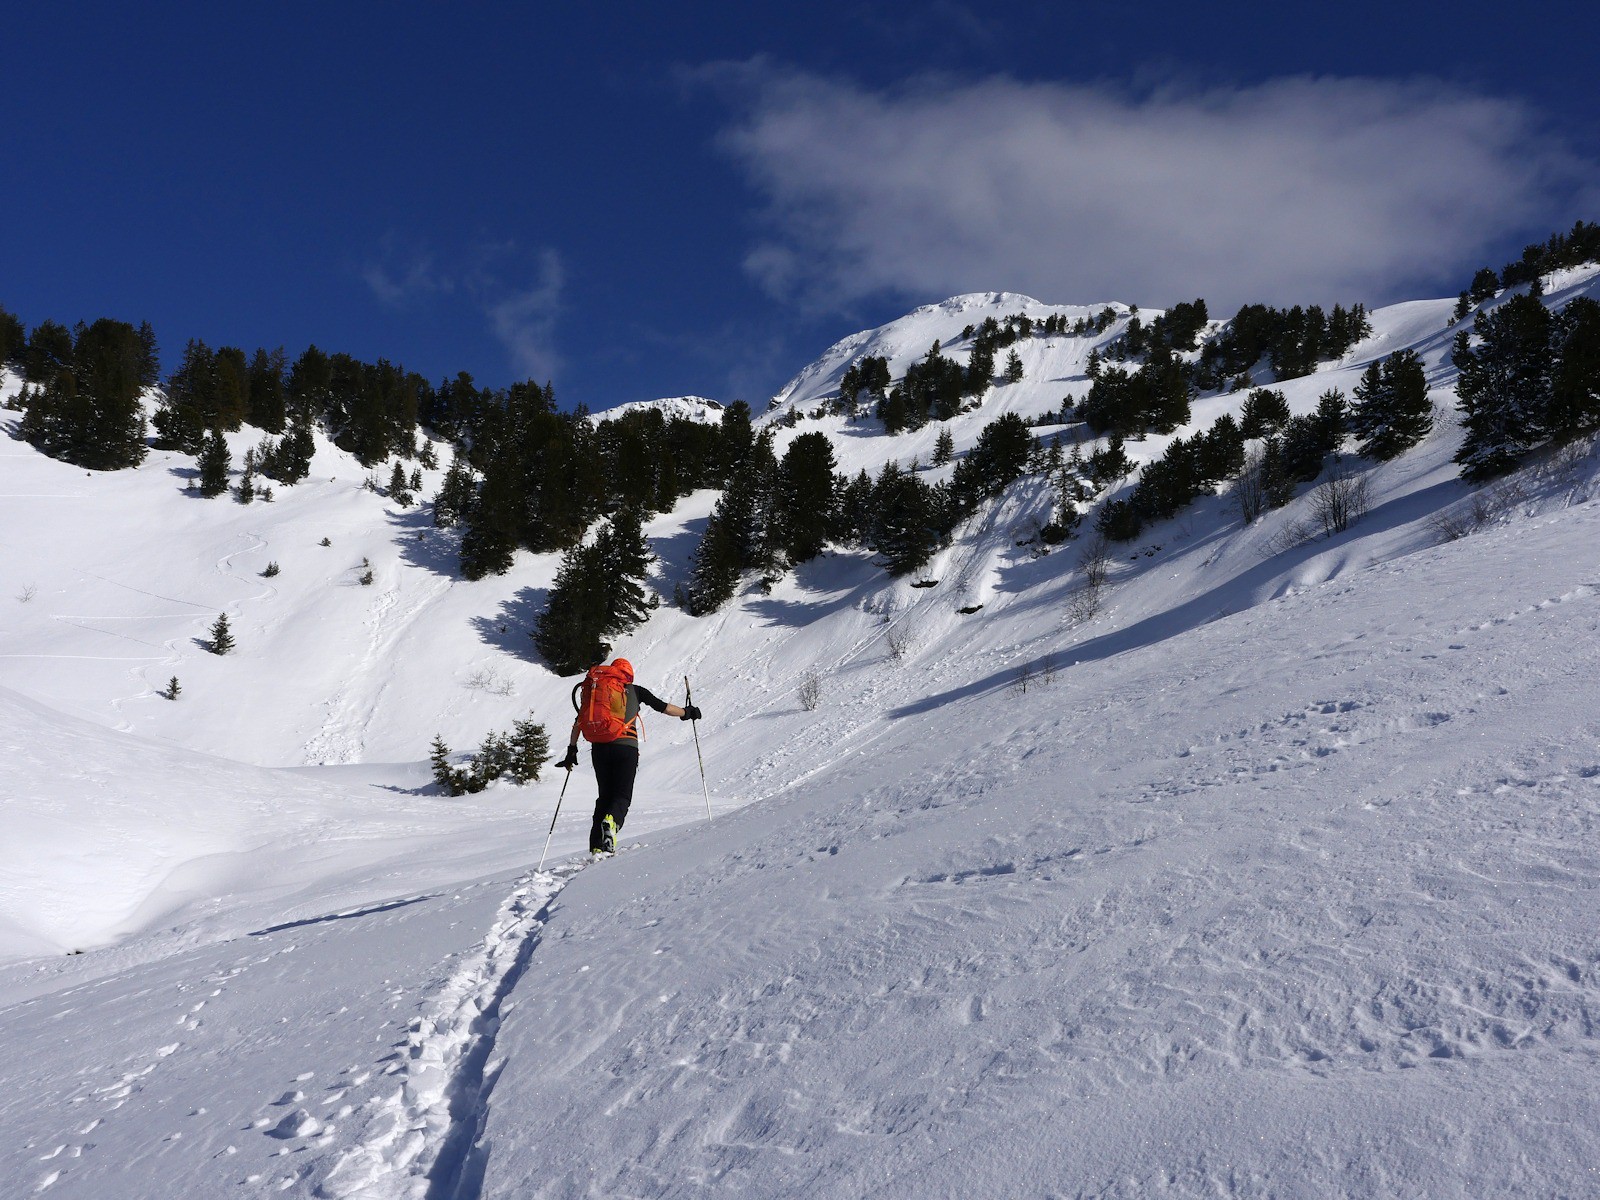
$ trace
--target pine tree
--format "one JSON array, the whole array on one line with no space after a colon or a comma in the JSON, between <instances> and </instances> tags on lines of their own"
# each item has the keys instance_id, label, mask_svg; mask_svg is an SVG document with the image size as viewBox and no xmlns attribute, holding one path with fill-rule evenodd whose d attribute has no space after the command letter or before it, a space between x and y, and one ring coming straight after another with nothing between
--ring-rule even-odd
<instances>
[{"instance_id":1,"label":"pine tree","mask_svg":"<svg viewBox=\"0 0 1600 1200\"><path fill-rule=\"evenodd\" d=\"M659 604L659 598L644 585L649 565L656 559L642 530L642 512L637 506L629 505L620 510L597 535L593 552L598 560L602 605L600 638L605 639L629 632L643 622Z\"/></svg>"},{"instance_id":2,"label":"pine tree","mask_svg":"<svg viewBox=\"0 0 1600 1200\"><path fill-rule=\"evenodd\" d=\"M220 496L228 490L228 479L231 466L231 457L226 441L220 432L213 432L204 439L198 458L199 477L198 484L201 495L208 497Z\"/></svg>"},{"instance_id":3,"label":"pine tree","mask_svg":"<svg viewBox=\"0 0 1600 1200\"><path fill-rule=\"evenodd\" d=\"M595 547L580 544L571 548L564 554L550 591L545 611L538 619L531 636L541 656L557 675L568 675L580 672L590 665L587 659L594 644L603 639L607 604L603 564Z\"/></svg>"},{"instance_id":4,"label":"pine tree","mask_svg":"<svg viewBox=\"0 0 1600 1200\"><path fill-rule=\"evenodd\" d=\"M782 460L776 477L772 510L775 540L789 564L796 565L817 557L828 540L835 535L838 523L841 482L836 473L832 446L824 434L814 432L801 435L791 443Z\"/></svg>"},{"instance_id":5,"label":"pine tree","mask_svg":"<svg viewBox=\"0 0 1600 1200\"><path fill-rule=\"evenodd\" d=\"M1544 424L1553 437L1564 438L1600 430L1600 303L1588 297L1578 297L1569 302L1561 314L1554 332L1557 357L1552 380L1550 400Z\"/></svg>"},{"instance_id":6,"label":"pine tree","mask_svg":"<svg viewBox=\"0 0 1600 1200\"><path fill-rule=\"evenodd\" d=\"M401 461L397 459L394 463L388 483L387 490L389 498L402 507L409 507L413 502L413 497L410 491L408 480Z\"/></svg>"},{"instance_id":7,"label":"pine tree","mask_svg":"<svg viewBox=\"0 0 1600 1200\"><path fill-rule=\"evenodd\" d=\"M544 726L535 722L529 717L514 722L509 748L510 752L507 773L516 784L525 785L539 781L541 767L549 760L549 740Z\"/></svg>"},{"instance_id":8,"label":"pine tree","mask_svg":"<svg viewBox=\"0 0 1600 1200\"><path fill-rule=\"evenodd\" d=\"M1382 461L1394 458L1426 437L1432 426L1432 410L1422 361L1414 351L1407 349L1370 364L1353 391L1354 403L1347 418L1350 430L1359 442L1358 450L1362 455Z\"/></svg>"},{"instance_id":9,"label":"pine tree","mask_svg":"<svg viewBox=\"0 0 1600 1200\"><path fill-rule=\"evenodd\" d=\"M949 463L953 457L954 451L953 436L948 428L942 428L937 436L931 463L935 468Z\"/></svg>"},{"instance_id":10,"label":"pine tree","mask_svg":"<svg viewBox=\"0 0 1600 1200\"><path fill-rule=\"evenodd\" d=\"M1024 377L1024 369L1019 354L1013 349L1008 356L1006 365L1005 376L1007 383L1014 384L1022 381Z\"/></svg>"},{"instance_id":11,"label":"pine tree","mask_svg":"<svg viewBox=\"0 0 1600 1200\"><path fill-rule=\"evenodd\" d=\"M1455 458L1466 480L1477 483L1510 469L1522 455L1545 436L1551 393L1553 317L1540 301L1524 294L1512 297L1491 312L1480 314L1474 325L1482 344L1474 346L1466 331L1458 332L1452 359L1460 374L1457 389L1465 437Z\"/></svg>"},{"instance_id":12,"label":"pine tree","mask_svg":"<svg viewBox=\"0 0 1600 1200\"><path fill-rule=\"evenodd\" d=\"M176 675L171 677L167 686L160 694L169 701L176 700L181 693L181 689L178 678Z\"/></svg>"},{"instance_id":13,"label":"pine tree","mask_svg":"<svg viewBox=\"0 0 1600 1200\"><path fill-rule=\"evenodd\" d=\"M433 502L433 521L436 527L449 528L459 524L474 502L477 482L461 456L452 460Z\"/></svg>"},{"instance_id":14,"label":"pine tree","mask_svg":"<svg viewBox=\"0 0 1600 1200\"><path fill-rule=\"evenodd\" d=\"M465 790L463 774L450 765L450 751L440 735L436 735L431 747L430 763L433 779L441 791L448 796L461 796Z\"/></svg>"},{"instance_id":15,"label":"pine tree","mask_svg":"<svg viewBox=\"0 0 1600 1200\"><path fill-rule=\"evenodd\" d=\"M221 613L209 630L209 640L206 648L212 653L218 655L224 655L236 648L226 613Z\"/></svg>"}]
</instances>

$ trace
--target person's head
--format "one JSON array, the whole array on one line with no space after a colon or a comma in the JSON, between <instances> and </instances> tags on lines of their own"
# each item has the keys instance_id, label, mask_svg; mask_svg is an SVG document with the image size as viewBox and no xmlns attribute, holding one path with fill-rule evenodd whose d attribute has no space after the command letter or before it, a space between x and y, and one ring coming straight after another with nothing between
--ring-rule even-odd
<instances>
[{"instance_id":1,"label":"person's head","mask_svg":"<svg viewBox=\"0 0 1600 1200\"><path fill-rule=\"evenodd\" d=\"M634 674L631 662L624 658L618 658L612 665L621 672L627 681L631 683L634 678Z\"/></svg>"}]
</instances>

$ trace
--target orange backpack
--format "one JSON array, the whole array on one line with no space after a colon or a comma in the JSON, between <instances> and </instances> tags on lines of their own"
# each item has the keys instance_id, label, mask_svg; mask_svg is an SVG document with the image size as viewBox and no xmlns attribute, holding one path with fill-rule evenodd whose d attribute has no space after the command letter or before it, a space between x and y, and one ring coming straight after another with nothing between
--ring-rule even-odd
<instances>
[{"instance_id":1,"label":"orange backpack","mask_svg":"<svg viewBox=\"0 0 1600 1200\"><path fill-rule=\"evenodd\" d=\"M626 671L617 664L601 664L591 668L578 688L577 704L579 729L584 738L591 743L606 743L637 735L637 716L631 722L626 719L627 709L626 687L631 681L631 671Z\"/></svg>"}]
</instances>

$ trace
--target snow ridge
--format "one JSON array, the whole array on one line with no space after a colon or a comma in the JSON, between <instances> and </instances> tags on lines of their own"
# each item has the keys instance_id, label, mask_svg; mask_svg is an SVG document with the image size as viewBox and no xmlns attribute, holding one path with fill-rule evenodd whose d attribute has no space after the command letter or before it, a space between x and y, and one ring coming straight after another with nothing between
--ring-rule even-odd
<instances>
[{"instance_id":1,"label":"snow ridge","mask_svg":"<svg viewBox=\"0 0 1600 1200\"><path fill-rule=\"evenodd\" d=\"M526 875L504 903L481 948L471 955L434 995L426 1013L411 1022L406 1043L403 1084L370 1122L362 1140L345 1152L316 1193L331 1200L464 1200L478 1194L488 1150L476 1146L488 1114L488 1102L505 1060L491 1062L506 1001L527 968L556 895L585 864L579 863Z\"/></svg>"}]
</instances>

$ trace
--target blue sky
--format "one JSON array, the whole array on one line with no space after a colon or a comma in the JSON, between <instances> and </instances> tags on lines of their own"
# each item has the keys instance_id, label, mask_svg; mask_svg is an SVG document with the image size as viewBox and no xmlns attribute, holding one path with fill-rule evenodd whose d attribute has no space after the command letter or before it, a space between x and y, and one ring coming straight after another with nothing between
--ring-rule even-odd
<instances>
[{"instance_id":1,"label":"blue sky","mask_svg":"<svg viewBox=\"0 0 1600 1200\"><path fill-rule=\"evenodd\" d=\"M4 17L0 80L9 101L0 132L0 303L30 324L111 316L154 324L169 370L185 342L321 348L401 362L435 380L465 370L486 385L551 378L561 402L592 407L686 392L761 403L836 338L958 291L1008 289L1065 304L1117 299L1157 307L1203 295L1220 316L1247 300L1377 302L1460 290L1476 265L1503 263L1528 240L1600 215L1595 19L1579 4L1366 5L865 3L504 5L374 4L12 6Z\"/></svg>"}]
</instances>

